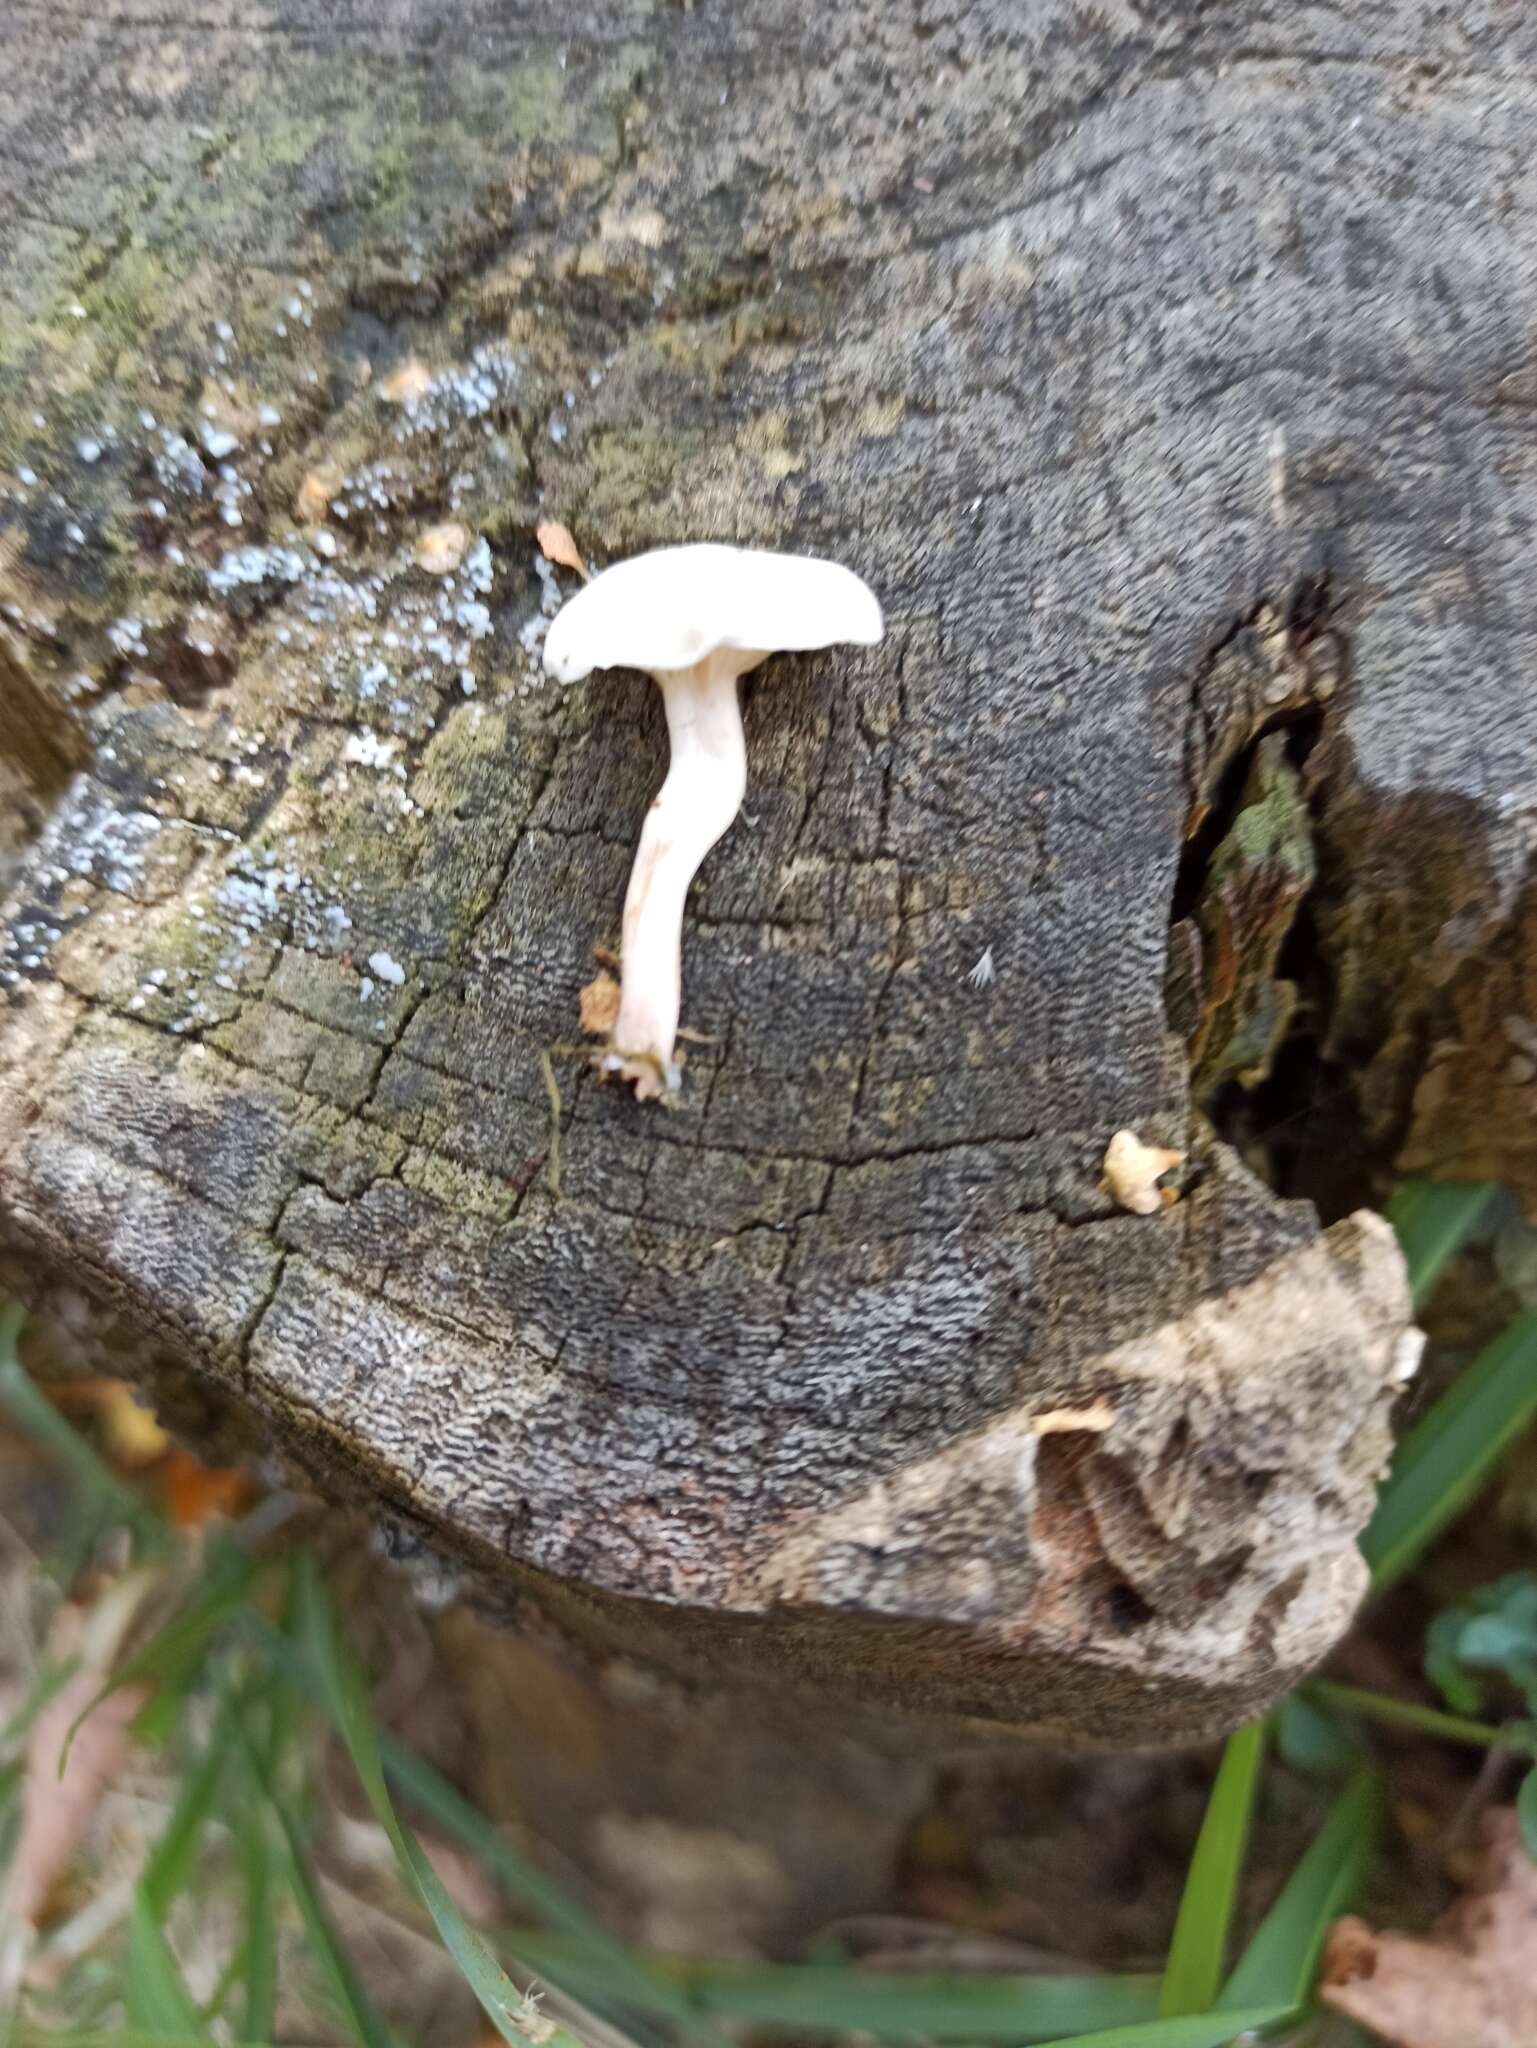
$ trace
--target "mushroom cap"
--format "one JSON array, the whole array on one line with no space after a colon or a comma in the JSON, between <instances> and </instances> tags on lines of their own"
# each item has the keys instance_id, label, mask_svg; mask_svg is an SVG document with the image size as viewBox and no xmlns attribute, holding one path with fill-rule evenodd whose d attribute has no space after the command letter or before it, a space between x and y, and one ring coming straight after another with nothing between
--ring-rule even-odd
<instances>
[{"instance_id":1,"label":"mushroom cap","mask_svg":"<svg viewBox=\"0 0 1537 2048\"><path fill-rule=\"evenodd\" d=\"M544 652L544 668L563 683L575 682L597 669L628 666L654 673L690 668L721 648L752 655L741 664L744 671L773 652L812 650L839 643L876 644L885 630L879 603L870 588L853 572L829 560L707 543L655 549L605 569L565 604L548 630Z\"/></svg>"}]
</instances>

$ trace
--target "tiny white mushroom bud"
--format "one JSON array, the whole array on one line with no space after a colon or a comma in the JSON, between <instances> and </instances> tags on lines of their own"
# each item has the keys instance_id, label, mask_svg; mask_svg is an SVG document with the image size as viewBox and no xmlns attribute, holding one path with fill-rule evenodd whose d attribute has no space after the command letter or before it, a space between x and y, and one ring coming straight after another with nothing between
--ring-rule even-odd
<instances>
[{"instance_id":1,"label":"tiny white mushroom bud","mask_svg":"<svg viewBox=\"0 0 1537 2048\"><path fill-rule=\"evenodd\" d=\"M700 544L656 550L608 568L568 601L551 626L544 645L545 669L564 683L574 682L601 668L633 668L649 673L662 692L671 750L670 769L646 817L626 897L623 920L620 1002L603 1068L633 1082L641 1100L672 1091L681 1079L675 1053L681 1002L681 933L687 890L702 860L738 815L746 787L746 758L736 679L777 652L808 651L843 643L873 645L884 636L881 609L872 591L852 572L827 560Z\"/></svg>"},{"instance_id":2,"label":"tiny white mushroom bud","mask_svg":"<svg viewBox=\"0 0 1537 2048\"><path fill-rule=\"evenodd\" d=\"M1146 1145L1134 1131L1123 1129L1116 1132L1108 1144L1103 1160L1104 1186L1122 1208L1139 1215L1153 1215L1178 1197L1173 1190L1161 1190L1158 1184L1162 1176L1179 1166L1186 1156L1180 1150Z\"/></svg>"}]
</instances>

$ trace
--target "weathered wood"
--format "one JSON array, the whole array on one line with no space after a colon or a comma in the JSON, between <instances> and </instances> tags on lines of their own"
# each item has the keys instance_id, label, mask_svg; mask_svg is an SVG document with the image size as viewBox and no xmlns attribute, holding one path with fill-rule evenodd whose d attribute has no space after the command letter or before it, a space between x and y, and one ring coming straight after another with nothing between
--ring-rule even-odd
<instances>
[{"instance_id":1,"label":"weathered wood","mask_svg":"<svg viewBox=\"0 0 1537 2048\"><path fill-rule=\"evenodd\" d=\"M5 1276L93 1342L89 1293L164 1380L241 1403L336 1486L347 1476L576 1630L717 1678L757 1674L881 1708L1003 1720L1075 1739L1152 1740L1218 1727L1260 1707L1326 1647L1349 1614L1407 1304L1386 1229L1279 1200L1216 1139L1191 1096L1186 1030L1213 1110L1234 1133L1292 1116L1303 1066L1341 1093L1350 1172L1298 1182L1355 1200L1396 1155L1532 1180L1528 1072L1472 1087L1533 1011L1526 872L1537 720L1529 687L1535 30L1516 9L1167 4L661 8L161 1L108 14L12 9L22 97L0 110L6 327L0 335L0 542L12 667L78 718L92 754L13 878L0 1113ZM687 930L685 1020L695 1031L681 1109L641 1108L560 1054L564 1199L552 1199L542 1053L571 1041L594 946L614 943L629 849L662 766L660 707L616 678L560 693L536 681L533 525L560 517L593 559L703 536L835 554L877 586L891 621L883 649L772 666L747 685L748 812L702 870ZM1105 1143L1122 1126L1188 1153L1176 1207L1124 1216L1098 1187ZM418 531L451 516L485 540L451 587L414 566ZM1038 1435L1036 1418L1100 1403L1114 1423ZM1263 1145L1282 1180L1309 1153Z\"/></svg>"}]
</instances>

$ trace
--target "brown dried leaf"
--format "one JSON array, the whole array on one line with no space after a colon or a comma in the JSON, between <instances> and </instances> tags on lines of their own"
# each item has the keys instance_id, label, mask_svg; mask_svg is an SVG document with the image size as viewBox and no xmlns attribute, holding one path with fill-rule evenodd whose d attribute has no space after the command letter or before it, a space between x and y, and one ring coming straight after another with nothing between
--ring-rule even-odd
<instances>
[{"instance_id":1,"label":"brown dried leaf","mask_svg":"<svg viewBox=\"0 0 1537 2048\"><path fill-rule=\"evenodd\" d=\"M1523 1849L1516 1812L1508 1807L1486 1814L1477 1886L1446 1915L1427 1939L1373 1932L1358 1918L1336 1924L1325 1959L1321 1996L1328 2004L1398 2048L1530 2048L1537 2039L1537 1867Z\"/></svg>"},{"instance_id":2,"label":"brown dried leaf","mask_svg":"<svg viewBox=\"0 0 1537 2048\"><path fill-rule=\"evenodd\" d=\"M555 521L540 522L536 530L536 540L541 551L551 563L574 570L586 581L589 573L569 531L563 524Z\"/></svg>"},{"instance_id":3,"label":"brown dried leaf","mask_svg":"<svg viewBox=\"0 0 1537 2048\"><path fill-rule=\"evenodd\" d=\"M154 1462L166 1453L170 1440L148 1404L132 1386L120 1381L108 1380L100 1383L98 1415L107 1450L116 1464L123 1466L136 1467Z\"/></svg>"},{"instance_id":4,"label":"brown dried leaf","mask_svg":"<svg viewBox=\"0 0 1537 2048\"><path fill-rule=\"evenodd\" d=\"M1181 1164L1185 1156L1181 1151L1145 1145L1130 1129L1122 1129L1112 1137L1103 1159L1104 1185L1120 1206L1135 1214L1150 1215L1157 1213L1167 1200L1178 1199L1170 1192L1160 1191L1157 1186L1160 1176Z\"/></svg>"},{"instance_id":5,"label":"brown dried leaf","mask_svg":"<svg viewBox=\"0 0 1537 2048\"><path fill-rule=\"evenodd\" d=\"M416 564L429 574L441 576L453 573L460 565L468 548L471 536L468 528L460 522L450 521L424 529L418 538L415 553Z\"/></svg>"},{"instance_id":6,"label":"brown dried leaf","mask_svg":"<svg viewBox=\"0 0 1537 2048\"><path fill-rule=\"evenodd\" d=\"M617 1018L620 1000L620 983L605 969L601 969L595 978L583 987L579 994L580 1025L583 1032L606 1037L612 1030Z\"/></svg>"},{"instance_id":7,"label":"brown dried leaf","mask_svg":"<svg viewBox=\"0 0 1537 2048\"><path fill-rule=\"evenodd\" d=\"M1031 1426L1036 1436L1083 1431L1101 1433L1109 1429L1116 1419L1116 1411L1103 1396L1096 1396L1087 1408L1079 1409L1065 1408L1045 1412L1034 1417Z\"/></svg>"},{"instance_id":8,"label":"brown dried leaf","mask_svg":"<svg viewBox=\"0 0 1537 2048\"><path fill-rule=\"evenodd\" d=\"M122 1638L147 1589L147 1581L116 1586L90 1616L74 1605L61 1608L50 1636L49 1657L63 1661L78 1657L78 1666L34 1721L27 1744L20 1830L0 1905L0 1925L11 1919L34 1926L45 1916L50 1894L67 1869L105 1794L123 1767L129 1750L129 1725L147 1702L148 1688L127 1685L92 1710L76 1731L62 1775L59 1763L72 1726L102 1690Z\"/></svg>"}]
</instances>

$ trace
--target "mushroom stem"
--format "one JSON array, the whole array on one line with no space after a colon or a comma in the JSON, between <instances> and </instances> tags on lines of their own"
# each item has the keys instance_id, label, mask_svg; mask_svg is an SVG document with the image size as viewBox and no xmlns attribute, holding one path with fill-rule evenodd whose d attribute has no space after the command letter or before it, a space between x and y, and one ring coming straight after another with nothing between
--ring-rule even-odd
<instances>
[{"instance_id":1,"label":"mushroom stem","mask_svg":"<svg viewBox=\"0 0 1537 2048\"><path fill-rule=\"evenodd\" d=\"M603 1067L635 1083L637 1097L644 1100L677 1087L680 1077L674 1055L681 1003L682 925L688 888L702 860L735 819L747 788L745 746L737 688L738 675L762 657L723 647L689 669L653 672L664 699L671 757L668 773L646 816L628 886L623 917L620 1004Z\"/></svg>"}]
</instances>

